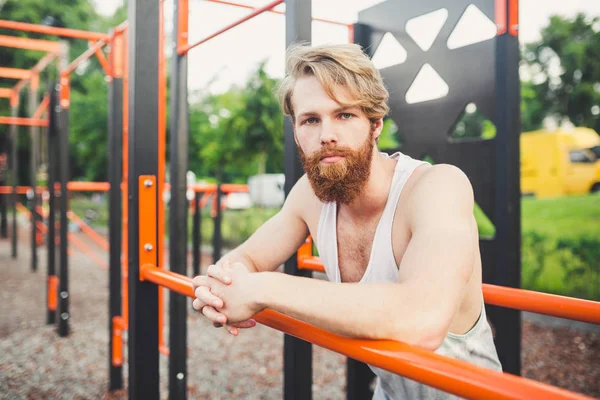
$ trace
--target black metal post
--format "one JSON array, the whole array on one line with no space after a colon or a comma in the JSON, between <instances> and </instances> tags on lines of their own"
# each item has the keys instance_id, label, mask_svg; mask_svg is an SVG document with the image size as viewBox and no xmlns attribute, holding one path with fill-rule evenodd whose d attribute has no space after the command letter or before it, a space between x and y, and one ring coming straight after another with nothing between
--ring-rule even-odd
<instances>
[{"instance_id":1,"label":"black metal post","mask_svg":"<svg viewBox=\"0 0 600 400\"><path fill-rule=\"evenodd\" d=\"M312 344L289 335L284 335L284 396L285 400L306 399L312 399ZM304 42L311 43L311 33L312 11L310 0L285 0L286 10L285 16L286 32L286 47L296 42ZM288 196L292 188L303 174L303 169L299 159L292 123L287 117L284 123L284 141L285 195ZM311 271L302 271L297 268L297 253L285 262L284 268L285 273L298 276L312 276Z\"/></svg>"},{"instance_id":2,"label":"black metal post","mask_svg":"<svg viewBox=\"0 0 600 400\"><path fill-rule=\"evenodd\" d=\"M110 187L109 192L109 314L108 322L109 332L109 390L123 389L123 368L120 362L117 366L113 362L114 358L113 349L114 329L113 322L115 317L121 316L122 303L121 298L121 275L122 231L121 227L122 221L122 206L121 185L123 156L122 152L123 100L123 79L116 71L118 67L114 62L116 57L122 58L122 54L115 54L123 49L115 43L121 43L122 38L119 34L111 47L111 56L113 76L108 87L108 106L109 154L108 171Z\"/></svg>"},{"instance_id":3,"label":"black metal post","mask_svg":"<svg viewBox=\"0 0 600 400\"><path fill-rule=\"evenodd\" d=\"M160 2L153 0L129 0L128 5L128 78L129 82L128 95L128 162L128 207L129 213L128 246L129 264L128 273L129 313L128 336L128 389L129 399L159 400L158 307L158 286L152 283L140 281L140 240L139 222L141 218L153 218L158 220L158 212L154 215L140 215L138 182L141 175L158 176L158 112L159 10ZM155 236L155 265L158 265L158 258L160 242Z\"/></svg>"},{"instance_id":4,"label":"black metal post","mask_svg":"<svg viewBox=\"0 0 600 400\"><path fill-rule=\"evenodd\" d=\"M188 211L189 203L186 196L187 186L186 174L188 167L188 102L187 98L188 60L187 54L179 55L175 53L172 58L171 111L170 147L170 173L171 191L169 221L169 234L170 270L183 275L187 275L188 233ZM173 400L183 400L187 398L187 367L186 363L187 345L187 298L173 291L169 291L169 398ZM180 34L184 32L187 41L187 22L181 23L181 15L187 15L188 9L183 10L179 7L187 7L187 2L174 1L174 10L173 19L174 23L172 48L177 49Z\"/></svg>"},{"instance_id":5,"label":"black metal post","mask_svg":"<svg viewBox=\"0 0 600 400\"><path fill-rule=\"evenodd\" d=\"M201 251L201 217L200 202L201 192L194 192L194 206L193 225L193 229L192 233L193 237L193 276L197 276L200 275Z\"/></svg>"},{"instance_id":6,"label":"black metal post","mask_svg":"<svg viewBox=\"0 0 600 400\"><path fill-rule=\"evenodd\" d=\"M222 194L220 178L219 176L219 181L217 185L215 202L216 207L214 219L213 248L213 262L217 262L221 258L222 250L222 221L221 200Z\"/></svg>"},{"instance_id":7,"label":"black metal post","mask_svg":"<svg viewBox=\"0 0 600 400\"><path fill-rule=\"evenodd\" d=\"M50 303L50 282L56 278L56 233L55 224L56 202L55 190L56 174L57 150L58 123L57 118L60 111L58 108L58 87L55 82L50 85L49 94L49 107L48 114L49 118L47 147L48 155L48 169L47 167L49 200L48 201L49 207L48 222L47 245L47 302ZM47 324L52 324L56 323L56 310L51 310L49 304L47 304Z\"/></svg>"},{"instance_id":8,"label":"black metal post","mask_svg":"<svg viewBox=\"0 0 600 400\"><path fill-rule=\"evenodd\" d=\"M12 193L11 197L12 211L12 235L11 246L12 250L11 254L12 258L17 258L18 254L17 246L18 240L17 213L17 205L18 197L17 193L18 173L18 147L17 126L12 123L9 127L10 132L11 154L11 173ZM18 114L18 101L15 105L11 98L11 116L15 118Z\"/></svg>"},{"instance_id":9,"label":"black metal post","mask_svg":"<svg viewBox=\"0 0 600 400\"><path fill-rule=\"evenodd\" d=\"M8 194L1 194L0 197L0 238L4 239L8 237L8 230L7 209L7 202ZM1 184L4 186L7 182L7 179L3 179Z\"/></svg>"},{"instance_id":10,"label":"black metal post","mask_svg":"<svg viewBox=\"0 0 600 400\"><path fill-rule=\"evenodd\" d=\"M510 25L518 23L509 19L511 13L509 8L516 2L506 0L506 19L507 32L496 37L496 124L497 132L496 139L495 198L495 264L493 281L496 285L519 288L520 284L521 255L520 198L520 159L519 146L520 124L520 86L518 70L519 58L519 45L515 27ZM520 351L521 347L521 318L520 311L506 308L490 307L490 320L496 329L496 346L504 371L516 375L520 375L521 369Z\"/></svg>"},{"instance_id":11,"label":"black metal post","mask_svg":"<svg viewBox=\"0 0 600 400\"><path fill-rule=\"evenodd\" d=\"M36 188L38 159L37 152L37 146L38 140L37 136L38 128L30 125L30 174L32 195L30 203L31 211L31 267L33 272L37 271L38 260L37 249L37 223L39 220L37 209L37 197ZM28 112L30 118L36 111L38 101L37 96L37 89L33 83L33 81L38 79L32 79L30 82L28 96Z\"/></svg>"},{"instance_id":12,"label":"black metal post","mask_svg":"<svg viewBox=\"0 0 600 400\"><path fill-rule=\"evenodd\" d=\"M64 101L61 93L59 120L58 145L59 149L58 154L58 164L60 187L59 209L60 239L59 255L60 259L59 273L58 330L59 336L63 337L68 335L70 331L69 324L69 286L68 263L68 221L67 217L68 205L68 197L67 184L69 180L69 144L68 140L69 134L69 105L68 100ZM69 89L68 80L65 84L61 76L61 92Z\"/></svg>"}]
</instances>

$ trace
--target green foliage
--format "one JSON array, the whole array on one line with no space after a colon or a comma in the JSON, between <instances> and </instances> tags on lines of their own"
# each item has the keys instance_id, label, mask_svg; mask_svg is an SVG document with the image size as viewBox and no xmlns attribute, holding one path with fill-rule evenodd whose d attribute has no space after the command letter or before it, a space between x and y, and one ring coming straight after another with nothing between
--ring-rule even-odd
<instances>
[{"instance_id":1,"label":"green foliage","mask_svg":"<svg viewBox=\"0 0 600 400\"><path fill-rule=\"evenodd\" d=\"M390 118L385 118L382 131L379 137L378 148L382 150L389 149L396 149L400 148L399 131L397 126L394 121Z\"/></svg>"},{"instance_id":2,"label":"green foliage","mask_svg":"<svg viewBox=\"0 0 600 400\"><path fill-rule=\"evenodd\" d=\"M600 81L600 31L594 31L593 24L600 22L600 17L588 18L580 13L570 20L559 16L552 16L548 25L541 30L541 40L524 46L522 57L523 62L534 76L532 81L525 84L523 90L522 108L523 116L523 130L528 131L540 127L545 116L550 115L561 119L567 116L574 125L590 127L600 132L600 117L592 115L592 106L600 104L600 91L597 86ZM552 78L551 72L557 59L560 61L561 72L557 78Z\"/></svg>"}]
</instances>

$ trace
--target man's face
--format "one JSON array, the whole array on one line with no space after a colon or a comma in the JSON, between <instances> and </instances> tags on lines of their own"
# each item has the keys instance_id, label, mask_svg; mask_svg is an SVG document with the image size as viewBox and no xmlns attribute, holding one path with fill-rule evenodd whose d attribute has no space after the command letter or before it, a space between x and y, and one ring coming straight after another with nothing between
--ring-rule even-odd
<instances>
[{"instance_id":1,"label":"man's face","mask_svg":"<svg viewBox=\"0 0 600 400\"><path fill-rule=\"evenodd\" d=\"M382 121L371 123L359 107L345 108L328 96L317 78L312 76L299 79L295 86L292 101L295 117L294 127L301 160L313 189L321 201L348 204L361 193L369 177L375 146L375 140L381 132ZM341 102L350 98L348 93L340 89L336 96L341 98Z\"/></svg>"}]
</instances>

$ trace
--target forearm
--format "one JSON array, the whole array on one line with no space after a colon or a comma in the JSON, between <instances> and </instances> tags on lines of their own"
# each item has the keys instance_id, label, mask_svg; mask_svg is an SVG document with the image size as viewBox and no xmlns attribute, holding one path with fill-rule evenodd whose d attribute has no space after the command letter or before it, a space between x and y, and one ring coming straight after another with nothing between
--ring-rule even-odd
<instances>
[{"instance_id":1,"label":"forearm","mask_svg":"<svg viewBox=\"0 0 600 400\"><path fill-rule=\"evenodd\" d=\"M258 272L258 269L254 262L247 254L244 250L242 245L236 248L223 256L217 261L216 265L222 266L227 259L232 264L237 262L242 263L247 268L249 272Z\"/></svg>"},{"instance_id":2,"label":"forearm","mask_svg":"<svg viewBox=\"0 0 600 400\"><path fill-rule=\"evenodd\" d=\"M417 309L414 304L419 304L418 299L410 299L411 294L403 294L399 283L354 284L346 283L336 284L309 278L296 277L279 273L261 273L261 292L263 296L261 305L332 332L349 337L367 339L385 339L402 341L411 344L426 347L438 342L440 333L437 329L436 316L428 310Z\"/></svg>"}]
</instances>

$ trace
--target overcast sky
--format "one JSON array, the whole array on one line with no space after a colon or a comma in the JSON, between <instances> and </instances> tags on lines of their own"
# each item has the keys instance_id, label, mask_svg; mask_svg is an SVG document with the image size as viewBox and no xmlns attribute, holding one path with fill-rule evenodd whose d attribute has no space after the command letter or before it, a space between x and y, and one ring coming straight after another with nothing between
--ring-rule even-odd
<instances>
[{"instance_id":1,"label":"overcast sky","mask_svg":"<svg viewBox=\"0 0 600 400\"><path fill-rule=\"evenodd\" d=\"M248 75L261 60L268 60L267 70L272 76L279 77L283 74L285 42L284 16L271 13L265 13L238 26L232 30L190 51L189 58L189 89L205 88L208 82L219 76L209 89L213 91L223 91L233 83L243 83ZM550 15L557 14L571 16L578 12L583 12L589 16L600 16L600 0L520 0L520 27L519 38L521 42L529 42L539 38L539 31L548 21ZM190 14L190 44L201 39L230 23L248 14L251 10L197 0L189 0ZM313 16L350 24L356 21L358 12L363 9L383 1L381 0L312 0ZM313 43L347 43L348 33L347 28L313 21ZM123 0L94 0L100 13L110 16ZM166 29L170 31L172 16L172 0L165 0ZM247 4L257 7L267 4L270 0L230 0L239 3ZM443 23L444 19L438 15L437 20ZM285 9L281 5L277 9Z\"/></svg>"}]
</instances>

